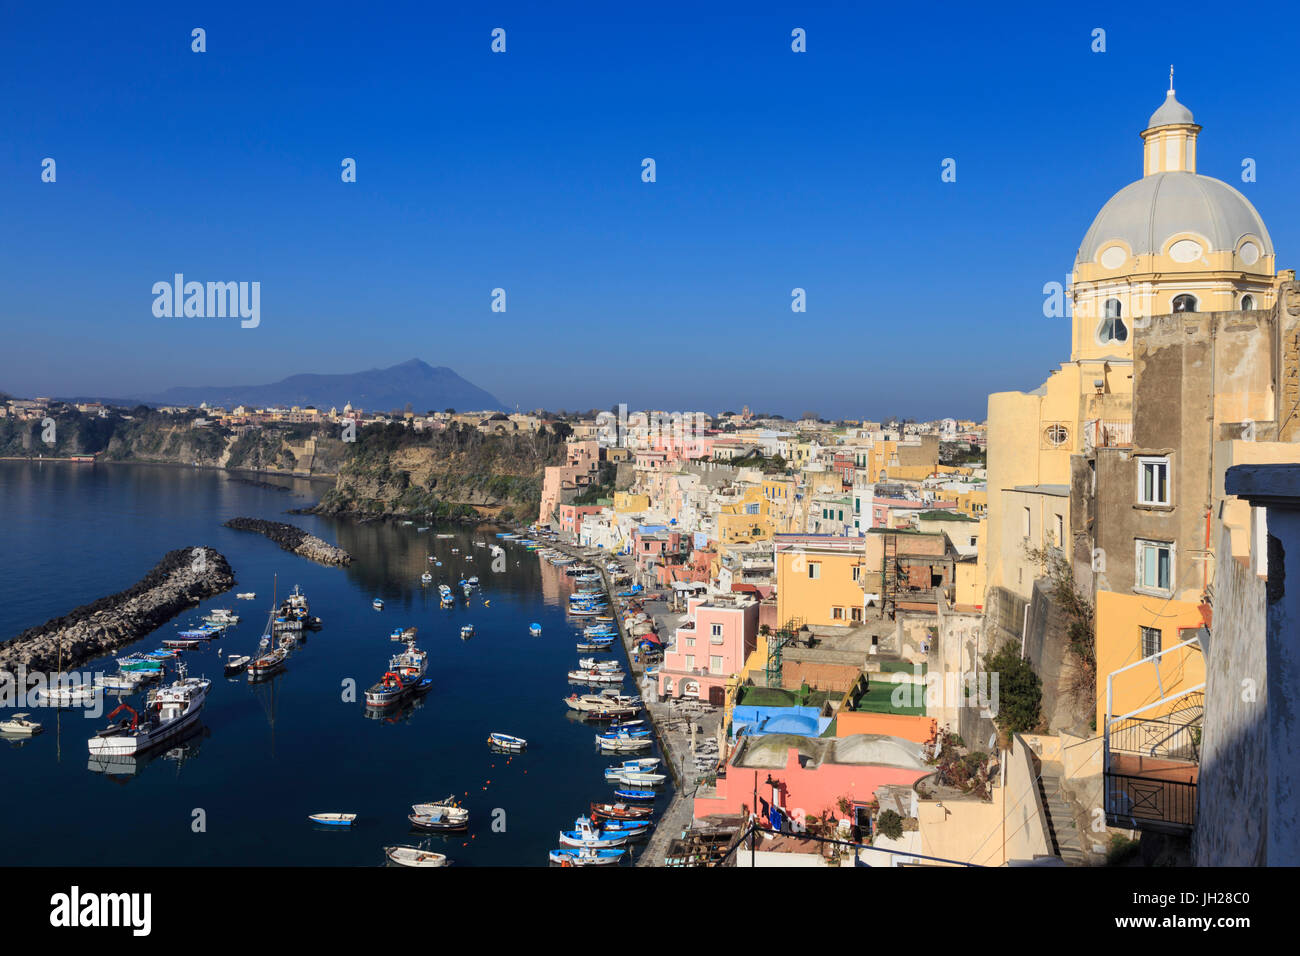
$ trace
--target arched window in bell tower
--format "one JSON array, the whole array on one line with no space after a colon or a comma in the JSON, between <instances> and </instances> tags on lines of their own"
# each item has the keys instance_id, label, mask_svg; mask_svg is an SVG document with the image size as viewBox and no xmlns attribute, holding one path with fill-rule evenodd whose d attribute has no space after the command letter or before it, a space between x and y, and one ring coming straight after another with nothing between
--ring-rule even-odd
<instances>
[{"instance_id":1,"label":"arched window in bell tower","mask_svg":"<svg viewBox=\"0 0 1300 956\"><path fill-rule=\"evenodd\" d=\"M1104 304L1104 319L1098 331L1098 338L1101 344L1120 343L1127 341L1128 334L1126 325L1122 318L1122 305L1119 299L1107 298Z\"/></svg>"},{"instance_id":2,"label":"arched window in bell tower","mask_svg":"<svg viewBox=\"0 0 1300 956\"><path fill-rule=\"evenodd\" d=\"M1246 294L1241 297L1240 304L1240 309L1244 311L1255 310L1255 300L1253 295L1249 294Z\"/></svg>"},{"instance_id":3,"label":"arched window in bell tower","mask_svg":"<svg viewBox=\"0 0 1300 956\"><path fill-rule=\"evenodd\" d=\"M1174 313L1187 312L1194 312L1198 311L1198 304L1195 296L1188 294L1182 294L1173 299L1172 307Z\"/></svg>"}]
</instances>

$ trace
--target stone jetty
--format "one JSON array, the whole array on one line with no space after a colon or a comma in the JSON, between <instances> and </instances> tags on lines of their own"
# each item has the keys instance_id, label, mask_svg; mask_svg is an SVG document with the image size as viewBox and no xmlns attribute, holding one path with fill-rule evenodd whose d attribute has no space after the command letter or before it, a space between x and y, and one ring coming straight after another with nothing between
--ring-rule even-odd
<instances>
[{"instance_id":1,"label":"stone jetty","mask_svg":"<svg viewBox=\"0 0 1300 956\"><path fill-rule=\"evenodd\" d=\"M25 631L0 645L0 669L14 672L21 666L31 671L54 671L61 663L64 671L127 645L153 631L184 610L233 587L236 582L227 559L211 547L194 547L170 551L138 583L126 590L75 609L65 615Z\"/></svg>"},{"instance_id":2,"label":"stone jetty","mask_svg":"<svg viewBox=\"0 0 1300 956\"><path fill-rule=\"evenodd\" d=\"M228 520L224 525L232 529L250 531L262 534L279 545L285 550L321 564L335 566L344 566L351 563L352 557L349 553L295 526L283 523L242 517Z\"/></svg>"}]
</instances>

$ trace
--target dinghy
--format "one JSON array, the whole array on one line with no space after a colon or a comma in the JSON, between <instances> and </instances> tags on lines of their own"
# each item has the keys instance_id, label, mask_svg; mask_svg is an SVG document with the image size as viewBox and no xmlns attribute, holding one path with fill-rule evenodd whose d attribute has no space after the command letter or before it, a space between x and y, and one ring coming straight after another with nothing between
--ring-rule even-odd
<instances>
[{"instance_id":1,"label":"dinghy","mask_svg":"<svg viewBox=\"0 0 1300 956\"><path fill-rule=\"evenodd\" d=\"M450 862L445 854L432 852L416 847L399 845L383 848L388 860L398 866L411 867L446 867Z\"/></svg>"},{"instance_id":2,"label":"dinghy","mask_svg":"<svg viewBox=\"0 0 1300 956\"><path fill-rule=\"evenodd\" d=\"M590 807L592 816L597 819L628 820L641 820L650 818L654 811L652 807L633 806L625 803L592 803Z\"/></svg>"},{"instance_id":3,"label":"dinghy","mask_svg":"<svg viewBox=\"0 0 1300 956\"><path fill-rule=\"evenodd\" d=\"M439 822L443 824L439 829L451 830L464 828L468 826L469 818L469 811L456 803L454 797L449 796L440 802L416 804L412 806L412 816L427 818L434 822Z\"/></svg>"},{"instance_id":4,"label":"dinghy","mask_svg":"<svg viewBox=\"0 0 1300 956\"><path fill-rule=\"evenodd\" d=\"M308 815L309 820L318 825L334 827L350 827L356 822L357 813L326 812Z\"/></svg>"},{"instance_id":5,"label":"dinghy","mask_svg":"<svg viewBox=\"0 0 1300 956\"><path fill-rule=\"evenodd\" d=\"M487 742L491 747L509 752L521 752L526 748L527 742L524 738L502 733L493 732L489 734Z\"/></svg>"},{"instance_id":6,"label":"dinghy","mask_svg":"<svg viewBox=\"0 0 1300 956\"><path fill-rule=\"evenodd\" d=\"M541 635L542 631L540 624L536 623L532 623L529 629L532 636L536 637Z\"/></svg>"}]
</instances>

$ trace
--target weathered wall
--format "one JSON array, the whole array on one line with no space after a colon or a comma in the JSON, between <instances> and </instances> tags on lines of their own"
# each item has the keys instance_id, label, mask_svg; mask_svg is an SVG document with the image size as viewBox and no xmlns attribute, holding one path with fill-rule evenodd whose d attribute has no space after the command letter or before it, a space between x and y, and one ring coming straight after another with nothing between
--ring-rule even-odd
<instances>
[{"instance_id":1,"label":"weathered wall","mask_svg":"<svg viewBox=\"0 0 1300 956\"><path fill-rule=\"evenodd\" d=\"M1206 661L1206 688L1197 820L1193 849L1197 865L1226 866L1264 866L1268 784L1266 723L1267 698L1264 631L1266 624L1264 583L1250 566L1232 555L1231 533L1225 530L1218 549L1214 616Z\"/></svg>"}]
</instances>

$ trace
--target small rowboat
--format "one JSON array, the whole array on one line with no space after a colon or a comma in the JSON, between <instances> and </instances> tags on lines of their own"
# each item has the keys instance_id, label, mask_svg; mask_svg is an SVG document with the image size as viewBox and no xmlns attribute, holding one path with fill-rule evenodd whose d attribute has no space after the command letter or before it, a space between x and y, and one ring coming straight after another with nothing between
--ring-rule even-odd
<instances>
[{"instance_id":1,"label":"small rowboat","mask_svg":"<svg viewBox=\"0 0 1300 956\"><path fill-rule=\"evenodd\" d=\"M458 822L444 815L426 814L413 813L408 815L408 821L418 829L434 831L443 831L462 830L467 828L467 822L463 821Z\"/></svg>"},{"instance_id":2,"label":"small rowboat","mask_svg":"<svg viewBox=\"0 0 1300 956\"><path fill-rule=\"evenodd\" d=\"M535 637L540 636L542 632L542 627L538 623L534 623L530 625L530 634Z\"/></svg>"},{"instance_id":3,"label":"small rowboat","mask_svg":"<svg viewBox=\"0 0 1300 956\"><path fill-rule=\"evenodd\" d=\"M384 606L382 599L376 597L372 601L372 607L377 610L382 610Z\"/></svg>"},{"instance_id":4,"label":"small rowboat","mask_svg":"<svg viewBox=\"0 0 1300 956\"><path fill-rule=\"evenodd\" d=\"M349 827L353 825L357 817L356 813L327 812L309 815L309 820L318 825L337 827Z\"/></svg>"},{"instance_id":5,"label":"small rowboat","mask_svg":"<svg viewBox=\"0 0 1300 956\"><path fill-rule=\"evenodd\" d=\"M606 774L607 781L614 782L643 788L659 786L666 780L666 775L646 772L628 771L611 774L607 769Z\"/></svg>"},{"instance_id":6,"label":"small rowboat","mask_svg":"<svg viewBox=\"0 0 1300 956\"><path fill-rule=\"evenodd\" d=\"M489 734L487 742L492 747L510 752L522 752L527 746L527 739L507 734L494 732Z\"/></svg>"},{"instance_id":7,"label":"small rowboat","mask_svg":"<svg viewBox=\"0 0 1300 956\"><path fill-rule=\"evenodd\" d=\"M450 796L440 803L425 803L412 805L413 816L439 819L446 824L442 829L460 829L468 826L469 818L469 811L454 802L454 798Z\"/></svg>"},{"instance_id":8,"label":"small rowboat","mask_svg":"<svg viewBox=\"0 0 1300 956\"><path fill-rule=\"evenodd\" d=\"M463 640L466 640L474 636L474 626L466 624L462 626L460 630L460 635Z\"/></svg>"},{"instance_id":9,"label":"small rowboat","mask_svg":"<svg viewBox=\"0 0 1300 956\"><path fill-rule=\"evenodd\" d=\"M229 676L237 674L244 670L251 661L251 657L247 655L230 654L225 665L225 675Z\"/></svg>"},{"instance_id":10,"label":"small rowboat","mask_svg":"<svg viewBox=\"0 0 1300 956\"><path fill-rule=\"evenodd\" d=\"M411 867L444 867L449 865L449 859L445 854L437 853L410 846L401 845L383 848L388 860L398 866Z\"/></svg>"}]
</instances>

